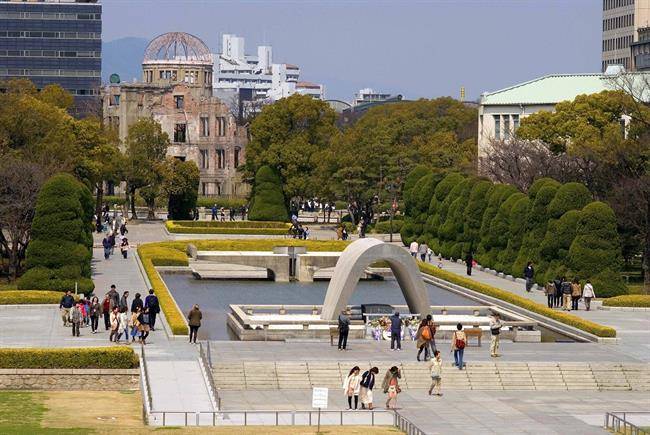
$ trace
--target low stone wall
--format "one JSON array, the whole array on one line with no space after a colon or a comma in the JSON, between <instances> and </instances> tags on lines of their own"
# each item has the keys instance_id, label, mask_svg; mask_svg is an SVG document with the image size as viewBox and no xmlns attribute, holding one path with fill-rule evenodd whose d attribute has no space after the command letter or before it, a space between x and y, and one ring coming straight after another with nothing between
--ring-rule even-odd
<instances>
[{"instance_id":1,"label":"low stone wall","mask_svg":"<svg viewBox=\"0 0 650 435\"><path fill-rule=\"evenodd\" d=\"M139 369L0 369L0 389L9 390L102 390L106 391L129 390L139 390Z\"/></svg>"}]
</instances>

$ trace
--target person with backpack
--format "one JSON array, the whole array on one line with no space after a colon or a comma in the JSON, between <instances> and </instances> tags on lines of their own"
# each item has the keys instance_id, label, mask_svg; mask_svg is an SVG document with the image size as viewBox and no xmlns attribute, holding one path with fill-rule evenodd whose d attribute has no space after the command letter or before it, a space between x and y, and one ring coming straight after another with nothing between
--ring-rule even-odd
<instances>
[{"instance_id":1,"label":"person with backpack","mask_svg":"<svg viewBox=\"0 0 650 435\"><path fill-rule=\"evenodd\" d=\"M350 326L350 319L347 314L346 310L342 310L342 311L338 318L338 331L339 335L338 346L338 350L342 351L346 350L347 342Z\"/></svg>"},{"instance_id":2,"label":"person with backpack","mask_svg":"<svg viewBox=\"0 0 650 435\"><path fill-rule=\"evenodd\" d=\"M362 409L366 409L373 410L373 395L372 391L374 387L376 375L379 373L379 369L376 367L372 367L371 369L363 373L360 384L360 395L361 405Z\"/></svg>"},{"instance_id":3,"label":"person with backpack","mask_svg":"<svg viewBox=\"0 0 650 435\"><path fill-rule=\"evenodd\" d=\"M460 370L462 370L464 366L463 358L464 352L465 346L466 348L467 338L465 333L463 330L463 326L460 322L457 325L457 330L453 332L451 343L451 350L453 351L455 363L454 365Z\"/></svg>"},{"instance_id":4,"label":"person with backpack","mask_svg":"<svg viewBox=\"0 0 650 435\"><path fill-rule=\"evenodd\" d=\"M148 310L149 318L149 325L151 331L155 331L155 324L157 315L160 311L160 307L159 302L157 297L154 293L153 289L149 289L149 295L145 298L144 305Z\"/></svg>"},{"instance_id":5,"label":"person with backpack","mask_svg":"<svg viewBox=\"0 0 650 435\"><path fill-rule=\"evenodd\" d=\"M74 305L74 298L69 290L67 290L61 299L59 307L64 328L68 326L70 316L70 312Z\"/></svg>"},{"instance_id":6,"label":"person with backpack","mask_svg":"<svg viewBox=\"0 0 650 435\"><path fill-rule=\"evenodd\" d=\"M418 330L416 334L416 345L418 349L417 355L416 357L417 361L421 361L420 356L424 350L424 361L427 361L429 358L429 343L431 339L431 331L428 323L425 317L420 323Z\"/></svg>"},{"instance_id":7,"label":"person with backpack","mask_svg":"<svg viewBox=\"0 0 650 435\"><path fill-rule=\"evenodd\" d=\"M595 293L592 285L589 280L586 280L586 281L582 294L585 303L586 311L590 311L590 306L591 300L595 297Z\"/></svg>"},{"instance_id":8,"label":"person with backpack","mask_svg":"<svg viewBox=\"0 0 650 435\"><path fill-rule=\"evenodd\" d=\"M432 382L429 389L429 395L431 395L435 388L437 396L442 396L441 389L441 385L442 363L441 356L440 352L436 350L430 364L430 371Z\"/></svg>"},{"instance_id":9,"label":"person with backpack","mask_svg":"<svg viewBox=\"0 0 650 435\"><path fill-rule=\"evenodd\" d=\"M500 315L497 313L493 313L490 319L489 325L491 334L491 340L490 351L491 357L499 357L500 355L498 352L499 347L500 331L503 326L500 319Z\"/></svg>"},{"instance_id":10,"label":"person with backpack","mask_svg":"<svg viewBox=\"0 0 650 435\"><path fill-rule=\"evenodd\" d=\"M150 317L148 308L145 307L144 310L140 310L137 317L138 323L138 329L140 333L140 342L144 345L146 345L146 338L148 337L150 329Z\"/></svg>"},{"instance_id":11,"label":"person with backpack","mask_svg":"<svg viewBox=\"0 0 650 435\"><path fill-rule=\"evenodd\" d=\"M357 409L358 405L360 390L360 384L361 378L360 373L360 369L357 365L350 370L349 374L346 378L343 385L344 394L346 395L348 403L348 410ZM352 399L354 396L354 408L352 408Z\"/></svg>"}]
</instances>

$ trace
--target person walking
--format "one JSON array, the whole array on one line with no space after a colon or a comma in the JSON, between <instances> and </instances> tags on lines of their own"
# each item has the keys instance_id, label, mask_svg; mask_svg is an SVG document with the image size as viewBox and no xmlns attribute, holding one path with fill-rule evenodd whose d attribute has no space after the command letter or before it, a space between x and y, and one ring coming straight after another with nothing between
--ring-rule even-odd
<instances>
[{"instance_id":1,"label":"person walking","mask_svg":"<svg viewBox=\"0 0 650 435\"><path fill-rule=\"evenodd\" d=\"M140 315L141 309L142 308L136 307L136 309L132 311L129 320L129 325L131 328L131 334L130 332L131 339L131 343L135 342L135 338L139 335L139 323L138 316ZM127 338L127 344L128 342L128 336Z\"/></svg>"},{"instance_id":2,"label":"person walking","mask_svg":"<svg viewBox=\"0 0 650 435\"><path fill-rule=\"evenodd\" d=\"M401 351L401 335L402 321L399 312L395 312L395 314L390 317L391 325L391 350Z\"/></svg>"},{"instance_id":3,"label":"person walking","mask_svg":"<svg viewBox=\"0 0 650 435\"><path fill-rule=\"evenodd\" d=\"M464 357L464 348L466 347L467 339L465 332L463 330L463 326L461 323L457 323L457 330L453 332L452 337L451 344L451 348L454 354L455 366L460 370L462 370L464 366L463 355Z\"/></svg>"},{"instance_id":4,"label":"person walking","mask_svg":"<svg viewBox=\"0 0 650 435\"><path fill-rule=\"evenodd\" d=\"M103 251L105 260L108 260L110 256L111 250L111 246L108 234L103 238L102 243Z\"/></svg>"},{"instance_id":5,"label":"person walking","mask_svg":"<svg viewBox=\"0 0 650 435\"><path fill-rule=\"evenodd\" d=\"M465 258L466 268L466 274L470 277L472 273L473 263L474 259L472 254L469 250Z\"/></svg>"},{"instance_id":6,"label":"person walking","mask_svg":"<svg viewBox=\"0 0 650 435\"><path fill-rule=\"evenodd\" d=\"M143 310L144 306L144 302L141 298L141 294L140 293L136 293L134 299L131 304L131 308L130 310L131 312L135 312L138 310Z\"/></svg>"},{"instance_id":7,"label":"person walking","mask_svg":"<svg viewBox=\"0 0 650 435\"><path fill-rule=\"evenodd\" d=\"M140 342L144 345L146 345L146 338L148 337L150 329L150 317L148 308L145 308L138 313L138 328L140 332Z\"/></svg>"},{"instance_id":8,"label":"person walking","mask_svg":"<svg viewBox=\"0 0 650 435\"><path fill-rule=\"evenodd\" d=\"M382 383L382 387L384 392L388 397L386 403L386 409L390 409L392 404L392 408L395 409L397 408L397 399L398 395L401 391L399 384L399 380L401 377L401 372L397 366L392 366L387 372Z\"/></svg>"},{"instance_id":9,"label":"person walking","mask_svg":"<svg viewBox=\"0 0 650 435\"><path fill-rule=\"evenodd\" d=\"M195 304L191 310L188 315L188 323L190 330L189 343L196 343L198 331L201 325L202 315L198 304Z\"/></svg>"},{"instance_id":10,"label":"person walking","mask_svg":"<svg viewBox=\"0 0 650 435\"><path fill-rule=\"evenodd\" d=\"M545 285L544 290L544 292L547 298L547 307L549 308L553 308L553 304L555 292L555 286L553 282L552 281L548 281Z\"/></svg>"},{"instance_id":11,"label":"person walking","mask_svg":"<svg viewBox=\"0 0 650 435\"><path fill-rule=\"evenodd\" d=\"M570 282L563 276L561 285L563 301L562 306L564 311L571 311L571 301L572 287Z\"/></svg>"},{"instance_id":12,"label":"person walking","mask_svg":"<svg viewBox=\"0 0 650 435\"><path fill-rule=\"evenodd\" d=\"M116 287L113 283L110 288L109 292L106 294L109 296L110 302L110 310L112 311L114 307L119 307L119 298L120 300L119 294L116 289Z\"/></svg>"},{"instance_id":13,"label":"person walking","mask_svg":"<svg viewBox=\"0 0 650 435\"><path fill-rule=\"evenodd\" d=\"M525 286L526 292L530 292L534 283L534 274L535 272L533 266L533 262L529 261L526 266L523 273L526 282Z\"/></svg>"},{"instance_id":14,"label":"person walking","mask_svg":"<svg viewBox=\"0 0 650 435\"><path fill-rule=\"evenodd\" d=\"M418 251L419 247L418 242L414 240L415 241L411 242L409 249L409 251L412 257L416 258L417 256Z\"/></svg>"},{"instance_id":15,"label":"person walking","mask_svg":"<svg viewBox=\"0 0 650 435\"><path fill-rule=\"evenodd\" d=\"M211 209L211 220L214 221L217 219L217 209L216 204L214 204Z\"/></svg>"},{"instance_id":16,"label":"person walking","mask_svg":"<svg viewBox=\"0 0 650 435\"><path fill-rule=\"evenodd\" d=\"M102 313L104 321L105 330L108 331L110 328L110 322L111 306L110 295L106 294L102 303Z\"/></svg>"},{"instance_id":17,"label":"person walking","mask_svg":"<svg viewBox=\"0 0 650 435\"><path fill-rule=\"evenodd\" d=\"M441 356L440 352L436 350L432 359L430 363L430 373L432 382L428 392L430 396L432 393L435 389L437 396L442 396L441 389L441 385L442 363Z\"/></svg>"},{"instance_id":18,"label":"person walking","mask_svg":"<svg viewBox=\"0 0 650 435\"><path fill-rule=\"evenodd\" d=\"M157 297L154 293L153 289L149 289L149 295L145 298L144 305L148 310L149 318L149 325L151 331L155 331L155 324L157 315L160 311L160 307L159 302Z\"/></svg>"},{"instance_id":19,"label":"person walking","mask_svg":"<svg viewBox=\"0 0 650 435\"><path fill-rule=\"evenodd\" d=\"M348 410L357 409L358 405L360 390L360 384L361 378L360 373L360 369L357 365L350 370L350 371L343 384L344 393L347 397L348 405ZM354 396L354 408L352 408L352 399Z\"/></svg>"},{"instance_id":20,"label":"person walking","mask_svg":"<svg viewBox=\"0 0 650 435\"><path fill-rule=\"evenodd\" d=\"M578 278L576 277L575 277L571 285L571 294L572 310L578 310L578 303L580 299L582 296L582 289Z\"/></svg>"},{"instance_id":21,"label":"person walking","mask_svg":"<svg viewBox=\"0 0 650 435\"><path fill-rule=\"evenodd\" d=\"M80 328L82 320L82 314L81 303L78 303L72 306L70 313L70 317L72 326L72 336L80 337Z\"/></svg>"},{"instance_id":22,"label":"person walking","mask_svg":"<svg viewBox=\"0 0 650 435\"><path fill-rule=\"evenodd\" d=\"M127 307L122 307L119 311L119 324L117 338L116 342L118 342L124 334L125 342L128 343L128 336L129 332L128 327L129 317L127 313Z\"/></svg>"},{"instance_id":23,"label":"person walking","mask_svg":"<svg viewBox=\"0 0 650 435\"><path fill-rule=\"evenodd\" d=\"M109 234L108 239L110 246L110 255L112 255L114 254L114 250L116 243L116 235L114 231L111 231Z\"/></svg>"},{"instance_id":24,"label":"person walking","mask_svg":"<svg viewBox=\"0 0 650 435\"><path fill-rule=\"evenodd\" d=\"M339 335L338 346L338 350L342 351L346 350L347 342L350 326L350 318L347 313L346 310L342 310L342 311L338 318L338 331Z\"/></svg>"},{"instance_id":25,"label":"person walking","mask_svg":"<svg viewBox=\"0 0 650 435\"><path fill-rule=\"evenodd\" d=\"M63 297L61 298L59 307L64 327L67 327L69 322L70 316L70 312L74 304L74 298L70 291L66 291Z\"/></svg>"},{"instance_id":26,"label":"person walking","mask_svg":"<svg viewBox=\"0 0 650 435\"><path fill-rule=\"evenodd\" d=\"M129 306L128 301L129 291L124 291L122 296L119 301L119 303L118 305L120 309L124 308L128 310Z\"/></svg>"},{"instance_id":27,"label":"person walking","mask_svg":"<svg viewBox=\"0 0 650 435\"><path fill-rule=\"evenodd\" d=\"M98 297L94 296L91 300L90 309L90 319L91 331L93 334L97 333L99 321L99 319L102 314L102 309L103 309L102 305L99 301Z\"/></svg>"},{"instance_id":28,"label":"person walking","mask_svg":"<svg viewBox=\"0 0 650 435\"><path fill-rule=\"evenodd\" d=\"M423 242L419 245L418 252L421 261L426 263L426 259L428 248L429 250L427 243L425 242Z\"/></svg>"},{"instance_id":29,"label":"person walking","mask_svg":"<svg viewBox=\"0 0 650 435\"><path fill-rule=\"evenodd\" d=\"M342 238L342 230L343 230L342 226L339 225L336 230L337 240L341 240Z\"/></svg>"},{"instance_id":30,"label":"person walking","mask_svg":"<svg viewBox=\"0 0 650 435\"><path fill-rule=\"evenodd\" d=\"M119 230L119 231L122 237L124 237L127 233L128 235L128 229L125 221L120 225Z\"/></svg>"},{"instance_id":31,"label":"person walking","mask_svg":"<svg viewBox=\"0 0 650 435\"><path fill-rule=\"evenodd\" d=\"M561 305L562 297L562 280L558 275L553 282L555 287L554 302L554 307L558 309Z\"/></svg>"},{"instance_id":32,"label":"person walking","mask_svg":"<svg viewBox=\"0 0 650 435\"><path fill-rule=\"evenodd\" d=\"M123 309L126 314L129 309L129 305L128 301L129 291L124 291L122 296L119 301L119 311L121 315ZM123 323L122 322L123 319L120 316L120 328L124 330L125 337L128 343L128 336L129 332L128 325L128 314Z\"/></svg>"},{"instance_id":33,"label":"person walking","mask_svg":"<svg viewBox=\"0 0 650 435\"><path fill-rule=\"evenodd\" d=\"M592 298L596 297L593 287L589 280L586 280L586 282L583 290L582 295L583 296L586 309L586 311L590 311L590 305Z\"/></svg>"},{"instance_id":34,"label":"person walking","mask_svg":"<svg viewBox=\"0 0 650 435\"><path fill-rule=\"evenodd\" d=\"M119 313L119 307L115 306L112 310L110 314L110 323L111 331L109 337L109 341L113 341L117 342L118 338L120 318Z\"/></svg>"},{"instance_id":35,"label":"person walking","mask_svg":"<svg viewBox=\"0 0 650 435\"><path fill-rule=\"evenodd\" d=\"M128 256L129 246L128 238L124 237L120 245L120 250L122 255L124 259L127 259Z\"/></svg>"},{"instance_id":36,"label":"person walking","mask_svg":"<svg viewBox=\"0 0 650 435\"><path fill-rule=\"evenodd\" d=\"M434 322L431 314L430 314L426 317L428 325L428 326L430 330L431 338L429 342L430 351L430 355L433 355L437 349L435 339L435 335L437 331L437 328Z\"/></svg>"},{"instance_id":37,"label":"person walking","mask_svg":"<svg viewBox=\"0 0 650 435\"><path fill-rule=\"evenodd\" d=\"M376 376L379 372L379 369L376 367L372 367L371 369L363 373L360 383L360 395L361 405L362 409L366 409L373 410L373 395L372 391L374 387Z\"/></svg>"},{"instance_id":38,"label":"person walking","mask_svg":"<svg viewBox=\"0 0 650 435\"><path fill-rule=\"evenodd\" d=\"M491 357L500 357L500 354L498 352L499 348L500 336L500 332L503 326L500 319L500 315L497 313L493 313L490 317L490 321L489 325L491 334L491 338L490 351Z\"/></svg>"},{"instance_id":39,"label":"person walking","mask_svg":"<svg viewBox=\"0 0 650 435\"><path fill-rule=\"evenodd\" d=\"M429 358L429 343L431 339L431 331L428 322L426 318L421 321L416 334L416 346L418 349L417 355L416 357L417 361L421 361L420 358L421 353L424 351L424 361L427 361Z\"/></svg>"}]
</instances>

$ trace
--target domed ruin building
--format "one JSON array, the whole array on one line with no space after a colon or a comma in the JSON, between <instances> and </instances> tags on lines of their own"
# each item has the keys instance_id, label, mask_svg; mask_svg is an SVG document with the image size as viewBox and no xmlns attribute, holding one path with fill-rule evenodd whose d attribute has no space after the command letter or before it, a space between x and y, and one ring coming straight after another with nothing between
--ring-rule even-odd
<instances>
[{"instance_id":1,"label":"domed ruin building","mask_svg":"<svg viewBox=\"0 0 650 435\"><path fill-rule=\"evenodd\" d=\"M142 81L132 83L119 83L117 79L105 88L103 94L103 114L105 123L116 128L122 141L126 139L129 127L141 117L151 117L159 122L172 141L167 155L183 160L194 161L200 169L201 179L199 186L199 194L209 196L245 196L249 189L237 172L237 167L244 163L247 132L245 127L237 125L236 120L228 105L213 95L212 87L213 61L210 49L198 37L185 33L173 32L161 35L152 40L146 48L142 63Z\"/></svg>"}]
</instances>

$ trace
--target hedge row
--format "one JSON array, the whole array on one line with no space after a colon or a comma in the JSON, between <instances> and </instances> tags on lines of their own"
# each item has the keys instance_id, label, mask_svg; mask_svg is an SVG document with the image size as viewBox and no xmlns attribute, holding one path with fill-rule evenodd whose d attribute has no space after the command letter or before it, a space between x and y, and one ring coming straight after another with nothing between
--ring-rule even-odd
<instances>
[{"instance_id":1,"label":"hedge row","mask_svg":"<svg viewBox=\"0 0 650 435\"><path fill-rule=\"evenodd\" d=\"M36 290L8 290L4 291L0 291L0 305L18 305L41 304L59 304L62 296L62 293L58 291Z\"/></svg>"},{"instance_id":2,"label":"hedge row","mask_svg":"<svg viewBox=\"0 0 650 435\"><path fill-rule=\"evenodd\" d=\"M291 227L290 223L283 222L261 221L227 221L223 222L215 220L213 221L181 221L169 220L165 222L179 226L188 227L196 227L201 228L205 227L214 228L226 228L230 229L235 228L258 228L267 229L271 228L278 229L282 229L286 230Z\"/></svg>"},{"instance_id":3,"label":"hedge row","mask_svg":"<svg viewBox=\"0 0 650 435\"><path fill-rule=\"evenodd\" d=\"M170 233L189 234L233 234L256 235L287 235L290 226L286 224L279 228L275 227L252 226L239 225L227 226L197 225L184 225L184 221L167 221L165 224L167 229ZM259 224L264 222L251 222L254 224Z\"/></svg>"},{"instance_id":4,"label":"hedge row","mask_svg":"<svg viewBox=\"0 0 650 435\"><path fill-rule=\"evenodd\" d=\"M0 368L25 369L124 369L137 368L140 360L131 347L106 347L104 348L75 348L53 349L26 348L14 349L6 348L0 349Z\"/></svg>"},{"instance_id":5,"label":"hedge row","mask_svg":"<svg viewBox=\"0 0 650 435\"><path fill-rule=\"evenodd\" d=\"M420 270L425 273L452 283L507 302L574 327L600 337L616 337L616 329L601 325L570 314L557 311L523 297L517 295L510 292L477 282L468 278L463 277L429 264L418 261L418 265Z\"/></svg>"},{"instance_id":6,"label":"hedge row","mask_svg":"<svg viewBox=\"0 0 650 435\"><path fill-rule=\"evenodd\" d=\"M620 307L639 307L650 308L650 295L625 295L617 297L609 298L603 300L603 306Z\"/></svg>"}]
</instances>

